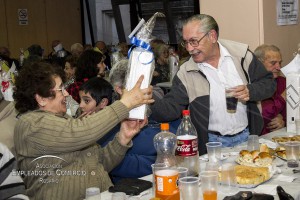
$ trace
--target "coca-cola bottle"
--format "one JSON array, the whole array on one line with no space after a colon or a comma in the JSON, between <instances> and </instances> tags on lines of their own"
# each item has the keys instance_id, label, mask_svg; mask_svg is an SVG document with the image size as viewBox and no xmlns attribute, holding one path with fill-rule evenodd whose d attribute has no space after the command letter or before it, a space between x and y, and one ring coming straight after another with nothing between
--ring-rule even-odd
<instances>
[{"instance_id":1,"label":"coca-cola bottle","mask_svg":"<svg viewBox=\"0 0 300 200\"><path fill-rule=\"evenodd\" d=\"M154 138L153 140L155 149L156 149L157 153L156 163L164 163L168 166L176 166L175 150L176 148L176 135L170 132L169 131L169 124L167 123L162 123L161 126L161 132L157 133Z\"/></svg>"},{"instance_id":2,"label":"coca-cola bottle","mask_svg":"<svg viewBox=\"0 0 300 200\"><path fill-rule=\"evenodd\" d=\"M177 130L176 137L177 135L177 146L175 154L176 154L176 158L177 166L185 167L188 168L188 176L198 176L199 172L199 163L198 144L197 133L195 128L191 121L190 116L190 111L188 110L183 110L182 112L183 116L182 121Z\"/></svg>"}]
</instances>

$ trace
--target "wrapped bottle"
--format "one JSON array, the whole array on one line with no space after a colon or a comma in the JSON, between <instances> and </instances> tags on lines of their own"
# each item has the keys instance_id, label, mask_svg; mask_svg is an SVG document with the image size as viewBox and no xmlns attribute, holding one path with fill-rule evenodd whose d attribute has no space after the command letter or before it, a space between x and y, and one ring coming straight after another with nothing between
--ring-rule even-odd
<instances>
[{"instance_id":1,"label":"wrapped bottle","mask_svg":"<svg viewBox=\"0 0 300 200\"><path fill-rule=\"evenodd\" d=\"M176 166L175 150L176 148L176 135L170 132L169 131L169 124L167 123L162 123L161 126L161 132L157 133L154 138L153 140L155 149L156 149L157 153L156 163L164 163L168 166Z\"/></svg>"},{"instance_id":2,"label":"wrapped bottle","mask_svg":"<svg viewBox=\"0 0 300 200\"><path fill-rule=\"evenodd\" d=\"M136 47L128 51L129 61L129 67L127 72L126 81L126 89L131 90L135 85L140 76L143 75L144 79L141 85L141 89L149 87L155 67L154 55L151 49L150 43L152 36L151 36L157 17L164 17L164 13L157 12L146 22L142 19L135 29L132 32L129 36L132 47ZM134 119L144 119L145 115L147 109L145 104L140 106L133 109L129 112L129 118ZM136 33L136 36L133 35Z\"/></svg>"},{"instance_id":3,"label":"wrapped bottle","mask_svg":"<svg viewBox=\"0 0 300 200\"><path fill-rule=\"evenodd\" d=\"M197 133L195 128L191 121L190 117L190 113L189 110L183 110L182 115L183 113L183 116L182 121L177 130L176 136L177 136L176 160L178 166L184 167L188 168L188 176L198 176L199 172L199 163L198 144Z\"/></svg>"}]
</instances>

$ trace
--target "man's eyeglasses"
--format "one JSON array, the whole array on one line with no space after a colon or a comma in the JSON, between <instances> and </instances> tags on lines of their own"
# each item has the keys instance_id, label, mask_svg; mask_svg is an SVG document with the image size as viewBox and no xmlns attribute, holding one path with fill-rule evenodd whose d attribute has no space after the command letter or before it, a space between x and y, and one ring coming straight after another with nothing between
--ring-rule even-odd
<instances>
[{"instance_id":1,"label":"man's eyeglasses","mask_svg":"<svg viewBox=\"0 0 300 200\"><path fill-rule=\"evenodd\" d=\"M61 91L63 95L66 93L66 90L64 86L61 86L61 87L57 89L52 89L55 91Z\"/></svg>"},{"instance_id":2,"label":"man's eyeglasses","mask_svg":"<svg viewBox=\"0 0 300 200\"><path fill-rule=\"evenodd\" d=\"M188 41L182 41L181 44L183 47L187 47L188 43L189 44L193 47L197 47L203 38L208 35L209 32L208 31L205 35L198 40L194 39L192 39Z\"/></svg>"}]
</instances>

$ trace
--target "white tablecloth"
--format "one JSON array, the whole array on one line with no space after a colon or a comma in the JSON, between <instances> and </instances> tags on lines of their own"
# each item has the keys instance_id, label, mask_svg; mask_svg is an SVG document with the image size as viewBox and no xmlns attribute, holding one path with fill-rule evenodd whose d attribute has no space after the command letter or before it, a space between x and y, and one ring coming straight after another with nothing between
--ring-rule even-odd
<instances>
[{"instance_id":1,"label":"white tablecloth","mask_svg":"<svg viewBox=\"0 0 300 200\"><path fill-rule=\"evenodd\" d=\"M283 165L279 167L282 171L282 175L298 177L291 183L285 182L281 182L274 179L280 174L275 174L271 179L263 184L264 185L278 185L282 186L285 191L290 194L296 199L294 200L300 200L300 173L293 174L292 169L287 167L286 162L281 160L280 158L276 158L273 162L283 163ZM277 131L265 135L261 137L263 138L272 140L270 139L275 136L291 135L286 132L286 128L284 128ZM236 152L246 148L246 144L242 144L238 146L233 148L224 148L223 147L222 152ZM147 194L140 197L140 200L148 200L152 198L153 197L152 193L152 189L149 189ZM111 196L112 194L107 191L106 191L102 193L101 194L101 200L111 200ZM223 161L224 162L235 162L236 156L230 156L229 158ZM206 166L206 161L200 160L200 170L202 169L203 171L205 164ZM218 200L222 200L226 195L219 192L218 195ZM141 178L147 180L152 181L152 175L148 175L148 176ZM239 191L243 191L252 190L254 189L251 189L239 188ZM280 199L279 198L278 195L274 196L275 200L276 200ZM202 195L200 195L200 199L203 200ZM300 169L299 167L295 169ZM199 190L200 192L200 187Z\"/></svg>"}]
</instances>

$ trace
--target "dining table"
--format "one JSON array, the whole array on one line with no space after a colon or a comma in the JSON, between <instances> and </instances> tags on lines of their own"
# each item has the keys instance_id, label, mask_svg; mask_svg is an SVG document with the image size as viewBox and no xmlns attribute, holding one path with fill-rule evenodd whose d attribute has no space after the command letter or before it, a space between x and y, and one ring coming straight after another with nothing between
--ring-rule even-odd
<instances>
[{"instance_id":1,"label":"dining table","mask_svg":"<svg viewBox=\"0 0 300 200\"><path fill-rule=\"evenodd\" d=\"M274 168L276 168L276 171L268 181L262 183L255 187L248 188L240 187L238 185L236 192L241 191L250 191L254 192L259 187L273 186L272 187L280 186L284 189L286 193L290 194L295 200L300 200L300 173L294 173L293 169L300 171L300 167L295 168L291 168L287 167L286 160L276 157L273 161ZM240 150L247 149L247 143L243 143L239 145L234 147L226 147L222 148L222 153L227 155L225 159L221 159L221 162L233 163L239 165L236 161L238 155ZM259 137L263 139L268 142L273 140L271 139L276 136L292 136L296 133L288 133L286 128L280 129ZM139 200L137 199L144 200L149 200L154 197L153 187L141 193L143 194L135 197L134 199ZM199 165L200 172L204 170L207 162L208 163L207 154L206 154L199 157L200 163L200 167ZM101 200L111 200L112 195L109 191L105 191L101 193ZM222 200L227 195L218 190L218 200ZM141 178L141 179L151 181L152 183L153 176L152 174L149 175ZM294 180L288 182L283 179L279 179L278 176L283 177L293 177ZM201 200L203 199L201 191L201 181L200 179L199 190L199 199ZM273 195L275 200L279 200L278 194Z\"/></svg>"}]
</instances>

